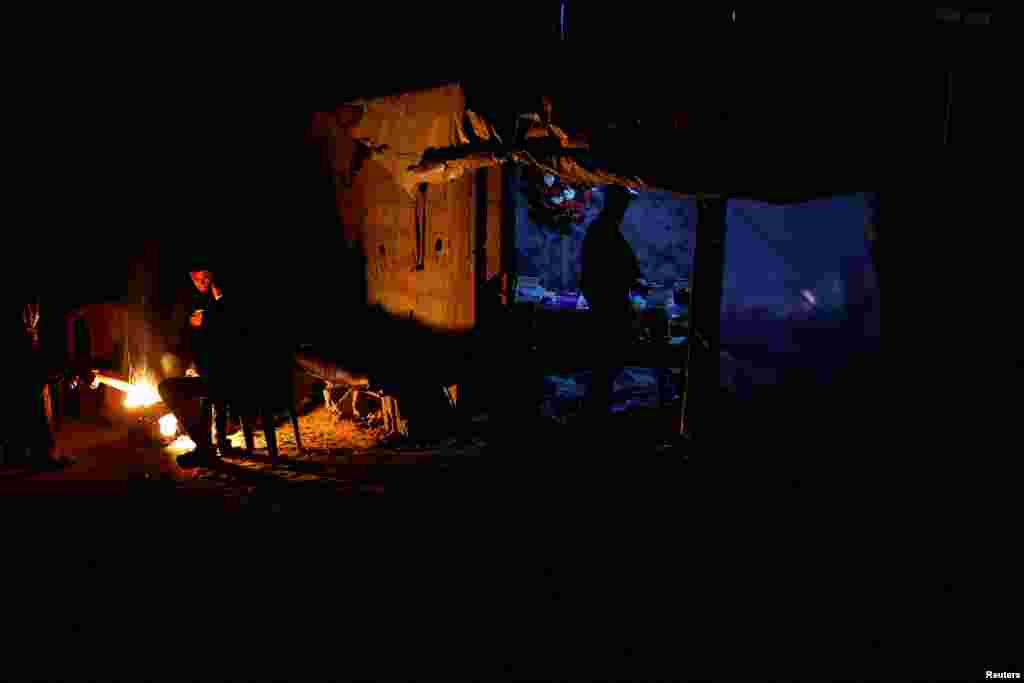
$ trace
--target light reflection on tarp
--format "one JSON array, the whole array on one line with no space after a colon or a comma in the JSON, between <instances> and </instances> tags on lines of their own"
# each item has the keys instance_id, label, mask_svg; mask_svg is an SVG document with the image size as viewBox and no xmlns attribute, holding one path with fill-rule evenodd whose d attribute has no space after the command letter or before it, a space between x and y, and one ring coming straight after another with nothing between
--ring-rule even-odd
<instances>
[{"instance_id":1,"label":"light reflection on tarp","mask_svg":"<svg viewBox=\"0 0 1024 683\"><path fill-rule=\"evenodd\" d=\"M879 292L867 242L868 193L861 193L791 205L778 206L743 200L731 200L728 205L725 268L721 317L721 347L735 359L733 371L742 377L739 386L784 380L787 369L799 368L826 377L833 369L842 366L851 354L878 349L880 332Z\"/></svg>"}]
</instances>

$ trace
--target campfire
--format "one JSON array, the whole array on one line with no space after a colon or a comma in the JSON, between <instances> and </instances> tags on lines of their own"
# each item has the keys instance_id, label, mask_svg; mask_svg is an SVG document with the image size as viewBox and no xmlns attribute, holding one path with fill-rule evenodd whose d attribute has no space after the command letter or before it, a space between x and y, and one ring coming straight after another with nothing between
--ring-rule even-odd
<instances>
[{"instance_id":1,"label":"campfire","mask_svg":"<svg viewBox=\"0 0 1024 683\"><path fill-rule=\"evenodd\" d=\"M140 379L133 382L128 382L109 376L97 373L93 383L93 388L97 388L101 384L108 385L125 393L123 405L126 409L132 410L152 407L163 403L156 385L146 373L140 373ZM155 421L159 426L160 435L166 439L175 439L168 447L187 449L194 448L195 444L186 434L179 435L179 424L175 415L168 412Z\"/></svg>"},{"instance_id":2,"label":"campfire","mask_svg":"<svg viewBox=\"0 0 1024 683\"><path fill-rule=\"evenodd\" d=\"M160 418L159 423L162 436L171 437L177 435L178 425L177 418L172 414L168 414Z\"/></svg>"},{"instance_id":3,"label":"campfire","mask_svg":"<svg viewBox=\"0 0 1024 683\"><path fill-rule=\"evenodd\" d=\"M148 381L144 381L141 383L128 385L124 402L125 408L147 407L162 402L162 400L155 385Z\"/></svg>"}]
</instances>

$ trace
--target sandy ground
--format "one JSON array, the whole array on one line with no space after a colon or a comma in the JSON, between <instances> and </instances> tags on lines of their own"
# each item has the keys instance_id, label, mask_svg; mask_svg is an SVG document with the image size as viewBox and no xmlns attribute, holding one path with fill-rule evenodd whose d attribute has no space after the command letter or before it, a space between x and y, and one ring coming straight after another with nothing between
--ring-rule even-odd
<instances>
[{"instance_id":1,"label":"sandy ground","mask_svg":"<svg viewBox=\"0 0 1024 683\"><path fill-rule=\"evenodd\" d=\"M336 420L324 405L320 405L299 418L300 435L303 448L300 453L291 421L279 421L276 428L279 453L286 459L296 459L306 463L328 464L374 464L412 462L420 462L425 458L477 456L485 443L478 438L449 439L441 442L419 444L409 440L386 439L382 430L368 427L349 420ZM257 453L266 453L266 440L263 431L255 431L255 445ZM244 449L244 439L240 431L228 436L232 445Z\"/></svg>"},{"instance_id":2,"label":"sandy ground","mask_svg":"<svg viewBox=\"0 0 1024 683\"><path fill-rule=\"evenodd\" d=\"M420 444L407 440L385 440L382 432L348 420L337 421L322 404L299 417L303 451L297 445L294 430L287 420L277 422L277 441L282 460L276 465L271 464L263 431L256 430L254 452L243 452L244 440L241 431L228 436L237 450L210 467L180 468L175 459L189 448L178 444L161 445L142 429L87 423L65 423L58 432L56 456L67 464L63 468L46 471L8 465L0 466L0 486L6 491L34 491L64 489L63 484L102 484L105 491L139 483L159 483L183 492L208 493L236 498L243 503L261 491L303 488L325 491L382 493L382 485L366 475L365 465L429 463L444 460L479 456L486 445L480 438L467 437Z\"/></svg>"},{"instance_id":3,"label":"sandy ground","mask_svg":"<svg viewBox=\"0 0 1024 683\"><path fill-rule=\"evenodd\" d=\"M279 500L282 492L383 493L384 480L409 479L400 469L368 467L386 464L423 464L496 460L510 452L517 463L541 462L546 466L598 457L584 443L587 436L576 427L562 425L553 420L541 420L503 438L491 437L486 418L464 424L457 437L417 442L413 423L413 439L388 438L380 429L346 419L338 421L307 386L300 386L297 395L309 396L299 417L301 452L291 422L279 415L276 426L280 463L271 464L263 431L257 426L253 453L245 452L242 432L228 435L234 450L209 467L180 468L175 458L189 450L190 444L160 444L153 429L130 420L117 425L66 421L57 433L57 456L66 466L46 471L0 464L0 491L24 495L39 492L45 494L71 490L82 493L163 490L186 494L209 494L243 504L264 494ZM653 432L677 429L678 407L666 407L668 420L657 411L635 411L612 418L622 439L621 445L602 441L603 450L619 447L626 452L639 452ZM164 413L158 406L149 417L155 419Z\"/></svg>"}]
</instances>

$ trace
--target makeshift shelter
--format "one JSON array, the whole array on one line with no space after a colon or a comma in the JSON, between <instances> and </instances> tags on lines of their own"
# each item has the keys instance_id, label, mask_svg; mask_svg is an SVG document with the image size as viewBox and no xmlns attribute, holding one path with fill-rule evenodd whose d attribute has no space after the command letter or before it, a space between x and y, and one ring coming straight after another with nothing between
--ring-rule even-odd
<instances>
[{"instance_id":1,"label":"makeshift shelter","mask_svg":"<svg viewBox=\"0 0 1024 683\"><path fill-rule=\"evenodd\" d=\"M516 246L523 220L522 171L556 177L562 182L591 187L613 184L690 203L677 211L688 216L689 238L677 246L686 254L670 275L693 280L692 327L694 341L688 351L690 402L699 390L711 394L720 382L736 387L735 353L728 352L724 375L720 370L720 311L725 313L730 336L734 309L757 308L756 298L766 294L735 287L739 271L755 273L766 267L744 251L767 248L750 241L748 223L738 222L735 243L728 235L736 220L764 207L816 200L841 193L817 192L752 193L713 187L724 180L722 154L706 141L721 140L731 129L713 116L700 96L677 97L659 107L646 100L635 102L645 121L624 121L627 104L609 108L609 117L601 118L597 97L576 86L570 93L495 95L494 90L466 80L379 98L348 101L314 115L313 132L326 151L326 166L333 178L338 210L346 239L365 257L367 303L379 306L395 317L416 320L439 332L479 332L485 296L510 305L523 256ZM850 280L854 261L864 258L867 233L877 236L862 213L858 221L861 246L842 253L846 261L818 275L864 289L864 282ZM830 306L832 293L817 282L807 290ZM450 350L437 355L441 365L466 355ZM749 135L754 128L732 127L731 132ZM723 279L724 261L733 275ZM801 241L814 236L808 233L794 238ZM562 263L569 262L563 242Z\"/></svg>"},{"instance_id":2,"label":"makeshift shelter","mask_svg":"<svg viewBox=\"0 0 1024 683\"><path fill-rule=\"evenodd\" d=\"M231 187L239 192L221 203L250 201L242 217L183 208L168 225L189 224L204 241L230 223L235 232L218 236L227 268L244 274L253 292L271 297L247 297L269 308L288 298L290 319L282 326L274 316L257 322L267 327L284 327L297 343L309 341L395 378L426 377L450 387L473 377L486 384L477 367L513 367L524 356L508 355L520 338L508 333L497 348L479 344L481 337L499 338L519 324L504 312L513 301L516 276L524 274L517 247L524 208L523 177L548 174L570 183L596 187L614 182L681 208L687 230L666 221L665 243L687 257L665 260L657 278L682 277L689 268L694 300L689 321L701 343L676 355L708 354L697 363L679 361L693 372L706 367L717 385L719 300L714 283L721 282L727 199L740 197L779 202L799 201L824 194L730 192L723 170L730 163L716 146L733 129L716 114L723 91L711 78L699 78L668 98L653 96L643 83L631 82L614 102L596 88L597 76L582 76L563 88L505 86L492 78L426 82L388 94L333 102L301 120L311 157L282 156L297 163L273 170L274 157ZM330 211L323 211L316 232L289 211L298 204L311 217L314 190L288 190L273 198L273 212L251 196L297 168L315 168L293 186L329 185ZM389 325L369 331L355 304L379 308ZM274 244L257 236L260 213L273 213ZM305 279L297 297L291 283L274 281L281 265ZM560 241L559 263L571 266L575 258L565 239ZM572 288L572 267L560 269L565 288ZM269 145L262 141L249 152L256 161ZM148 260L166 261L170 253L147 255ZM211 181L211 193L224 189Z\"/></svg>"}]
</instances>

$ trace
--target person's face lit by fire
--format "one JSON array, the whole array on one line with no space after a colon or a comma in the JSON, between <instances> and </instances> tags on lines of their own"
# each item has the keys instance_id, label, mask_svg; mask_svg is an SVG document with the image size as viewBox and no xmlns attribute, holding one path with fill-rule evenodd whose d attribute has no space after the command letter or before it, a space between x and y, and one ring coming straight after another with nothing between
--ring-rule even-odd
<instances>
[{"instance_id":1,"label":"person's face lit by fire","mask_svg":"<svg viewBox=\"0 0 1024 683\"><path fill-rule=\"evenodd\" d=\"M190 272L191 279L194 285L200 293L207 294L210 292L213 282L213 275L211 271L207 270L203 270L199 271L194 271Z\"/></svg>"},{"instance_id":2,"label":"person's face lit by fire","mask_svg":"<svg viewBox=\"0 0 1024 683\"><path fill-rule=\"evenodd\" d=\"M211 272L207 270L191 271L190 277L194 285L201 294L206 295L212 290L216 296L217 291L213 283L213 276ZM194 328L199 328L203 327L203 321L204 311L200 309L193 312L190 321L190 325Z\"/></svg>"}]
</instances>

